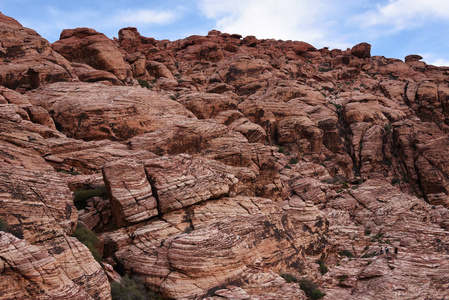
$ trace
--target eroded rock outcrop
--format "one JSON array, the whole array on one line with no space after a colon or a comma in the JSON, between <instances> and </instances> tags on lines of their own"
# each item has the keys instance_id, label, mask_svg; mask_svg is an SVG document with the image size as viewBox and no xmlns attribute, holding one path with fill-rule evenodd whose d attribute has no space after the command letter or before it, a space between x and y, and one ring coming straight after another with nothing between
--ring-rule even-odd
<instances>
[{"instance_id":1,"label":"eroded rock outcrop","mask_svg":"<svg viewBox=\"0 0 449 300\"><path fill-rule=\"evenodd\" d=\"M196 205L183 212L179 211L162 216L164 221L154 221L132 232L133 242L116 253L117 261L126 268L144 277L149 285L160 288L164 295L175 298L192 297L196 295L204 295L207 291L221 282L240 281L246 276L251 276L251 269L268 268L279 270L293 264L301 264L305 253L314 254L322 253L325 243L323 234L327 226L319 211L299 202L276 205L268 199L240 197L205 202L204 204ZM169 266L176 266L175 271Z\"/></svg>"},{"instance_id":2,"label":"eroded rock outcrop","mask_svg":"<svg viewBox=\"0 0 449 300\"><path fill-rule=\"evenodd\" d=\"M48 41L43 38L33 30L28 28L23 27L20 23L13 19L0 13L0 27L2 32L0 52L0 84L12 89L34 89L47 82L69 81L76 80L77 78L69 62L59 54L52 50Z\"/></svg>"},{"instance_id":3,"label":"eroded rock outcrop","mask_svg":"<svg viewBox=\"0 0 449 300\"><path fill-rule=\"evenodd\" d=\"M0 258L1 299L30 298L110 299L108 280L119 280L120 276L139 276L148 289L176 299L307 299L297 283L286 282L295 278L314 281L329 299L351 299L444 298L447 287L449 217L447 153L449 126L449 68L428 65L416 54L402 60L370 55L371 44L362 43L346 50L318 48L304 42L267 39L210 31L207 36L191 36L177 41L159 40L141 36L135 27L123 28L114 41L90 28L66 29L51 49L47 41L7 16L0 15L1 38L0 61L0 128L0 228ZM86 247L70 235L78 222L98 233L103 265L96 263ZM82 201L76 199L78 214L72 202L79 192L86 195ZM379 247L391 249L388 254L379 254ZM108 191L108 197L94 193Z\"/></svg>"},{"instance_id":4,"label":"eroded rock outcrop","mask_svg":"<svg viewBox=\"0 0 449 300\"><path fill-rule=\"evenodd\" d=\"M57 83L35 91L30 96L30 101L36 105L44 107L54 119L58 129L70 136L75 138L87 140L109 139L114 140L124 140L136 135L166 127L178 118L185 119L194 116L181 105L146 89L134 87L110 87L98 84L68 83L70 84Z\"/></svg>"},{"instance_id":5,"label":"eroded rock outcrop","mask_svg":"<svg viewBox=\"0 0 449 300\"><path fill-rule=\"evenodd\" d=\"M123 57L116 44L103 34L89 28L78 28L74 29L67 29L63 30L59 40L52 44L51 48L72 62L88 64L96 69L103 70L113 73L118 79L124 81L127 77L127 67L124 61Z\"/></svg>"}]
</instances>

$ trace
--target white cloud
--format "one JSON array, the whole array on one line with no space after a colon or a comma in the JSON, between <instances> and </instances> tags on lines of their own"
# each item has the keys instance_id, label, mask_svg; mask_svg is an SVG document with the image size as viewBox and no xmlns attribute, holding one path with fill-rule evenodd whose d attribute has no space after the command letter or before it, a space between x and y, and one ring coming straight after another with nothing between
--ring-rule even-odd
<instances>
[{"instance_id":1,"label":"white cloud","mask_svg":"<svg viewBox=\"0 0 449 300\"><path fill-rule=\"evenodd\" d=\"M229 33L238 33L244 35L254 35L259 38L273 38L285 40L299 40L307 42L319 47L323 46L340 47L345 48L349 45L338 38L331 36L332 27L337 21L334 12L339 4L328 0L315 0L312 5L309 0L249 0L245 1L239 0L230 0L226 1L218 0L200 0L199 5L201 10L205 16L216 21L216 29Z\"/></svg>"},{"instance_id":2,"label":"white cloud","mask_svg":"<svg viewBox=\"0 0 449 300\"><path fill-rule=\"evenodd\" d=\"M46 8L47 17L38 20L34 19L25 19L21 21L23 25L37 30L39 34L49 39L50 43L58 39L60 34L63 29L69 29L79 27L89 27L105 34L111 38L116 35L120 28L130 26L142 27L154 25L164 25L174 22L180 17L183 11L179 6L176 10L156 10L138 9L118 10L106 13L104 12L86 9L75 11L64 11L58 8L50 6Z\"/></svg>"},{"instance_id":3,"label":"white cloud","mask_svg":"<svg viewBox=\"0 0 449 300\"><path fill-rule=\"evenodd\" d=\"M445 59L439 58L429 63L429 64L437 66L444 66L449 67L449 59Z\"/></svg>"},{"instance_id":4,"label":"white cloud","mask_svg":"<svg viewBox=\"0 0 449 300\"><path fill-rule=\"evenodd\" d=\"M434 53L426 52L428 53L420 53L419 56L420 54L423 58L422 62L423 61L430 65L441 66L449 66L449 59L448 59L441 55Z\"/></svg>"},{"instance_id":5,"label":"white cloud","mask_svg":"<svg viewBox=\"0 0 449 300\"><path fill-rule=\"evenodd\" d=\"M445 0L389 0L389 3L384 5L377 5L376 9L371 10L354 17L354 20L358 21L362 26L390 26L390 32L396 32L405 29L413 28L421 26L425 22L431 20L444 20L449 21L449 1Z\"/></svg>"},{"instance_id":6,"label":"white cloud","mask_svg":"<svg viewBox=\"0 0 449 300\"><path fill-rule=\"evenodd\" d=\"M178 17L177 13L173 11L154 10L146 9L148 10L140 9L135 10L129 9L119 13L111 19L122 24L141 24L145 25L158 24L167 24L175 21Z\"/></svg>"}]
</instances>

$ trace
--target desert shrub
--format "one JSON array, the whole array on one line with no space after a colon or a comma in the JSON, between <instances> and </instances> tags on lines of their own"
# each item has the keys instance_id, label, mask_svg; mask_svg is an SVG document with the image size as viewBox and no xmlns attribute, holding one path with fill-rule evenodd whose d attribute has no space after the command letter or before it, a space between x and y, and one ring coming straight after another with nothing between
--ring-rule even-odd
<instances>
[{"instance_id":1,"label":"desert shrub","mask_svg":"<svg viewBox=\"0 0 449 300\"><path fill-rule=\"evenodd\" d=\"M325 293L318 289L318 285L309 279L304 278L300 280L300 287L305 293L308 298L314 300L323 298L325 295Z\"/></svg>"},{"instance_id":2,"label":"desert shrub","mask_svg":"<svg viewBox=\"0 0 449 300\"><path fill-rule=\"evenodd\" d=\"M294 157L290 158L289 164L290 162L290 164L294 164L298 163L299 160L295 157Z\"/></svg>"},{"instance_id":3,"label":"desert shrub","mask_svg":"<svg viewBox=\"0 0 449 300\"><path fill-rule=\"evenodd\" d=\"M380 240L384 235L385 234L380 232L378 233L371 238L372 243L373 242L377 240Z\"/></svg>"},{"instance_id":4,"label":"desert shrub","mask_svg":"<svg viewBox=\"0 0 449 300\"><path fill-rule=\"evenodd\" d=\"M116 282L111 282L111 295L113 300L158 300L163 298L151 291L147 290L142 281L137 277L131 278L125 275L122 279L120 284Z\"/></svg>"},{"instance_id":5,"label":"desert shrub","mask_svg":"<svg viewBox=\"0 0 449 300\"><path fill-rule=\"evenodd\" d=\"M277 144L278 150L279 152L285 154L286 152L286 150L284 146L278 145Z\"/></svg>"},{"instance_id":6,"label":"desert shrub","mask_svg":"<svg viewBox=\"0 0 449 300\"><path fill-rule=\"evenodd\" d=\"M319 265L320 273L324 275L325 274L328 272L328 268L323 259L318 260L317 262Z\"/></svg>"},{"instance_id":7,"label":"desert shrub","mask_svg":"<svg viewBox=\"0 0 449 300\"><path fill-rule=\"evenodd\" d=\"M370 253L366 253L361 256L361 258L369 258L377 256L378 254L377 252L374 252Z\"/></svg>"},{"instance_id":8,"label":"desert shrub","mask_svg":"<svg viewBox=\"0 0 449 300\"><path fill-rule=\"evenodd\" d=\"M349 258L350 258L354 257L353 253L350 251L345 249L340 251L337 253L341 256L345 256Z\"/></svg>"},{"instance_id":9,"label":"desert shrub","mask_svg":"<svg viewBox=\"0 0 449 300\"><path fill-rule=\"evenodd\" d=\"M8 226L5 220L1 219L0 220L0 231L2 231L7 232L8 230Z\"/></svg>"},{"instance_id":10,"label":"desert shrub","mask_svg":"<svg viewBox=\"0 0 449 300\"><path fill-rule=\"evenodd\" d=\"M391 184L394 185L400 182L400 181L397 177L393 177L392 181L391 179Z\"/></svg>"},{"instance_id":11,"label":"desert shrub","mask_svg":"<svg viewBox=\"0 0 449 300\"><path fill-rule=\"evenodd\" d=\"M371 234L371 230L367 229L365 229L365 233L364 231L365 236L369 236Z\"/></svg>"},{"instance_id":12,"label":"desert shrub","mask_svg":"<svg viewBox=\"0 0 449 300\"><path fill-rule=\"evenodd\" d=\"M83 209L87 206L87 200L93 197L100 197L104 199L107 199L107 191L105 186L101 186L93 189L81 189L74 191L74 204L75 206L78 210Z\"/></svg>"},{"instance_id":13,"label":"desert shrub","mask_svg":"<svg viewBox=\"0 0 449 300\"><path fill-rule=\"evenodd\" d=\"M89 249L96 261L100 262L102 257L101 256L97 248L100 242L95 233L79 223L78 223L74 233L73 236L79 240L81 242Z\"/></svg>"},{"instance_id":14,"label":"desert shrub","mask_svg":"<svg viewBox=\"0 0 449 300\"><path fill-rule=\"evenodd\" d=\"M328 72L333 70L333 68L324 66L320 66L322 67L319 67L318 71L321 72Z\"/></svg>"},{"instance_id":15,"label":"desert shrub","mask_svg":"<svg viewBox=\"0 0 449 300\"><path fill-rule=\"evenodd\" d=\"M322 182L325 183L330 184L334 184L339 180L337 179L334 178L330 179L323 179Z\"/></svg>"},{"instance_id":16,"label":"desert shrub","mask_svg":"<svg viewBox=\"0 0 449 300\"><path fill-rule=\"evenodd\" d=\"M74 175L79 175L81 174L75 171L59 170L61 171L57 171L60 173Z\"/></svg>"},{"instance_id":17,"label":"desert shrub","mask_svg":"<svg viewBox=\"0 0 449 300\"><path fill-rule=\"evenodd\" d=\"M298 280L294 275L287 273L281 273L280 276L285 279L288 283L295 282L295 283L299 281Z\"/></svg>"},{"instance_id":18,"label":"desert shrub","mask_svg":"<svg viewBox=\"0 0 449 300\"><path fill-rule=\"evenodd\" d=\"M138 83L143 87L150 89L150 86L147 80L139 79L138 78Z\"/></svg>"}]
</instances>

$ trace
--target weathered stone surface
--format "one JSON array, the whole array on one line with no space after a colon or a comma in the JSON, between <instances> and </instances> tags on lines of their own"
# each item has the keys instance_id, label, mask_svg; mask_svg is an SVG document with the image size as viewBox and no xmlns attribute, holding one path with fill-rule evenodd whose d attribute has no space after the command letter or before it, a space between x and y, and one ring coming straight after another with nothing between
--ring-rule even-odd
<instances>
[{"instance_id":1,"label":"weathered stone surface","mask_svg":"<svg viewBox=\"0 0 449 300\"><path fill-rule=\"evenodd\" d=\"M371 46L371 45L367 43L362 43L355 45L351 50L351 54L359 58L368 58L372 55L370 54Z\"/></svg>"},{"instance_id":2,"label":"weathered stone surface","mask_svg":"<svg viewBox=\"0 0 449 300\"><path fill-rule=\"evenodd\" d=\"M229 96L214 94L192 93L193 94L188 94L177 99L178 102L182 104L188 109L195 114L198 119L209 119L217 116L220 112L228 110L236 110L238 103L238 101L229 97Z\"/></svg>"},{"instance_id":3,"label":"weathered stone surface","mask_svg":"<svg viewBox=\"0 0 449 300\"><path fill-rule=\"evenodd\" d=\"M429 203L437 205L440 204L448 207L449 188L448 177L449 172L446 161L446 154L448 151L449 140L448 135L444 133L435 125L428 123L406 121L399 125L395 130L394 134L396 142L404 162L406 174L413 182L418 193L424 196Z\"/></svg>"},{"instance_id":4,"label":"weathered stone surface","mask_svg":"<svg viewBox=\"0 0 449 300\"><path fill-rule=\"evenodd\" d=\"M125 159L112 162L105 165L102 169L104 179L109 195L111 207L115 222L119 226L130 223L137 223L148 219L154 216L158 215L158 203L152 192L152 188L145 172L144 166L130 159Z\"/></svg>"},{"instance_id":5,"label":"weathered stone surface","mask_svg":"<svg viewBox=\"0 0 449 300\"><path fill-rule=\"evenodd\" d=\"M172 119L192 117L192 114L179 104L146 89L126 87L110 87L99 84L71 83L57 83L38 90L29 95L31 102L47 109L55 120L58 129L75 138L89 140L107 139L118 140L126 139L135 135L156 130L164 127L173 122Z\"/></svg>"},{"instance_id":6,"label":"weathered stone surface","mask_svg":"<svg viewBox=\"0 0 449 300\"><path fill-rule=\"evenodd\" d=\"M90 174L100 172L102 166L109 162L123 158L145 159L157 156L149 151L135 150L131 150L125 145L121 143L108 141L91 141L87 142L83 141L64 137L65 138L50 138L45 141L49 147L51 154L45 156L45 160L52 165L59 171L73 171L82 174Z\"/></svg>"},{"instance_id":7,"label":"weathered stone surface","mask_svg":"<svg viewBox=\"0 0 449 300\"><path fill-rule=\"evenodd\" d=\"M70 81L77 79L68 61L60 55L52 50L49 43L33 30L28 28L22 27L20 23L13 19L0 13L0 30L2 31L0 53L0 85L13 89L21 88L30 89L39 87L43 83L47 82Z\"/></svg>"},{"instance_id":8,"label":"weathered stone surface","mask_svg":"<svg viewBox=\"0 0 449 300\"><path fill-rule=\"evenodd\" d=\"M150 75L155 77L156 78L165 78L174 79L173 75L167 67L162 63L155 61L149 61L151 62L147 62L146 67L147 70Z\"/></svg>"},{"instance_id":9,"label":"weathered stone surface","mask_svg":"<svg viewBox=\"0 0 449 300\"><path fill-rule=\"evenodd\" d=\"M62 269L69 279L86 291L93 299L110 299L110 286L106 275L102 267L94 258L87 247L75 238L66 236L47 241L43 245L50 255L52 255L60 265Z\"/></svg>"},{"instance_id":10,"label":"weathered stone surface","mask_svg":"<svg viewBox=\"0 0 449 300\"><path fill-rule=\"evenodd\" d=\"M271 75L272 66L263 60L257 59L246 56L240 56L242 57L237 57L229 62L224 63L219 66L217 72L224 82L235 87L238 95L253 94L258 89L260 88L259 84L261 80L268 79Z\"/></svg>"},{"instance_id":11,"label":"weathered stone surface","mask_svg":"<svg viewBox=\"0 0 449 300\"><path fill-rule=\"evenodd\" d=\"M48 241L43 245L33 245L22 239L19 239L11 234L0 231L0 257L3 263L0 284L2 290L1 299L110 299L110 288L106 276L98 263L97 264L86 247L74 238L62 237Z\"/></svg>"},{"instance_id":12,"label":"weathered stone surface","mask_svg":"<svg viewBox=\"0 0 449 300\"><path fill-rule=\"evenodd\" d=\"M64 182L45 161L32 151L28 150L0 141L0 178L0 189L2 196L0 200L0 218L7 222L10 231L32 243L39 242L68 233L72 233L77 219L77 212L73 205L72 198L70 191Z\"/></svg>"},{"instance_id":13,"label":"weathered stone surface","mask_svg":"<svg viewBox=\"0 0 449 300\"><path fill-rule=\"evenodd\" d=\"M110 203L107 199L103 199L100 197L93 197L87 200L87 205L85 208L78 211L78 221L82 223L85 227L96 232L101 232L106 230L110 228L113 223L112 216L112 212Z\"/></svg>"},{"instance_id":14,"label":"weathered stone surface","mask_svg":"<svg viewBox=\"0 0 449 300\"><path fill-rule=\"evenodd\" d=\"M202 159L196 159L188 155L180 155L169 158L157 158L145 162L145 170L152 185L157 193L158 207L160 213L164 213L191 205L205 200L219 198L233 193L233 186L239 181L234 174L226 173L226 167L216 162Z\"/></svg>"},{"instance_id":15,"label":"weathered stone surface","mask_svg":"<svg viewBox=\"0 0 449 300\"><path fill-rule=\"evenodd\" d=\"M121 83L119 79L113 74L109 72L102 70L98 70L86 64L78 63L72 63L74 70L80 81L89 82L101 82L105 84L116 85L120 85Z\"/></svg>"},{"instance_id":16,"label":"weathered stone surface","mask_svg":"<svg viewBox=\"0 0 449 300\"><path fill-rule=\"evenodd\" d=\"M5 219L8 231L24 236L24 241L50 255L67 277L61 288L51 285L49 296L70 286L95 298L109 298L103 273L81 245L68 236L77 222L70 191L110 185L110 200L90 197L85 208L79 211L78 221L101 233L109 278L116 281L119 274L138 275L149 288L176 299L306 299L297 283L287 283L279 274L286 273L318 283L328 299L443 299L448 291L447 267L449 218L447 155L449 126L449 68L428 65L417 55L406 56L406 61L370 55L370 45L364 42L346 50L317 49L305 42L262 39L212 31L206 36L196 35L173 41L142 37L136 28L123 28L113 42L92 29L67 30L56 44L72 55L70 63L50 48L47 42L12 19L0 15L1 40L0 55L0 83L18 91L40 88L24 95L0 86L0 189L5 190L0 207L0 217ZM45 298L40 289L32 290L15 269L0 260L0 272L21 298ZM375 256L380 246L390 248L389 255ZM55 81L78 81L85 82L46 84Z\"/></svg>"},{"instance_id":17,"label":"weathered stone surface","mask_svg":"<svg viewBox=\"0 0 449 300\"><path fill-rule=\"evenodd\" d=\"M103 34L89 28L78 28L74 29L64 29L60 36L60 39L51 45L53 49L71 62L87 64L97 69L111 72L120 80L125 80L127 76L127 68L121 53L116 44Z\"/></svg>"},{"instance_id":18,"label":"weathered stone surface","mask_svg":"<svg viewBox=\"0 0 449 300\"><path fill-rule=\"evenodd\" d=\"M317 222L323 218L317 209L311 210L309 214L304 214L308 206L286 203L278 208L268 199L242 197L211 201L193 207L182 216L168 214L163 217L168 223L156 221L147 226L140 228L133 233L133 244L116 253L117 259L128 269L132 269L143 277L150 286L159 286L164 295L175 298L191 297L203 294L217 283L240 278L260 263L278 270L302 259L303 251L311 253L324 251L317 243L326 227L325 222ZM184 233L173 227L187 217L190 224L189 230ZM171 265L176 267L176 272L169 272L167 268ZM308 233L301 239L295 239L304 233ZM293 242L294 248L290 247Z\"/></svg>"},{"instance_id":19,"label":"weathered stone surface","mask_svg":"<svg viewBox=\"0 0 449 300\"><path fill-rule=\"evenodd\" d=\"M2 292L0 299L65 299L93 299L86 290L73 282L67 275L59 262L43 248L28 243L24 240L17 238L11 234L0 231L0 256L2 263L2 273L0 277L0 285ZM109 294L106 293L102 299L108 299Z\"/></svg>"},{"instance_id":20,"label":"weathered stone surface","mask_svg":"<svg viewBox=\"0 0 449 300\"><path fill-rule=\"evenodd\" d=\"M328 202L326 212L330 222L333 243L339 244L341 249L345 249L351 251L355 257L351 260L340 256L340 266L334 268L324 277L325 283L333 287L326 290L328 296L349 299L401 298L413 298L424 299L428 297L443 297L447 276L445 271L449 266L442 251L446 254L449 237L449 232L441 227L437 218L429 217L437 214L431 210L436 210L422 200L403 193L383 180L370 180L364 183L357 188L344 193ZM362 254L379 253L380 246L389 248L389 253L371 257L363 257ZM398 247L398 254L394 254L394 247Z\"/></svg>"}]
</instances>

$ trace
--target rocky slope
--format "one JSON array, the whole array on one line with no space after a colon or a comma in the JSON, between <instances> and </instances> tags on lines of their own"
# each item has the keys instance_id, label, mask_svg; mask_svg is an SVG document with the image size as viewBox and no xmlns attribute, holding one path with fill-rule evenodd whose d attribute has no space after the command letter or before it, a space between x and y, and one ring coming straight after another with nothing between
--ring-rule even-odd
<instances>
[{"instance_id":1,"label":"rocky slope","mask_svg":"<svg viewBox=\"0 0 449 300\"><path fill-rule=\"evenodd\" d=\"M58 42L51 44L10 17L0 14L0 279L0 299L111 299L110 282L126 275L139 277L147 288L171 299L307 299L296 279L314 281L325 294L324 299L445 299L449 286L449 68L426 65L417 54L405 57L405 61L370 55L370 45L364 42L346 50L317 49L305 42L264 40L211 30L207 36L193 36L173 42L144 37L134 28L123 28L114 41L90 28L64 29ZM91 251L99 251L99 264L86 246L73 236L79 227L93 229L100 240ZM378 253L387 246L390 253Z\"/></svg>"}]
</instances>

